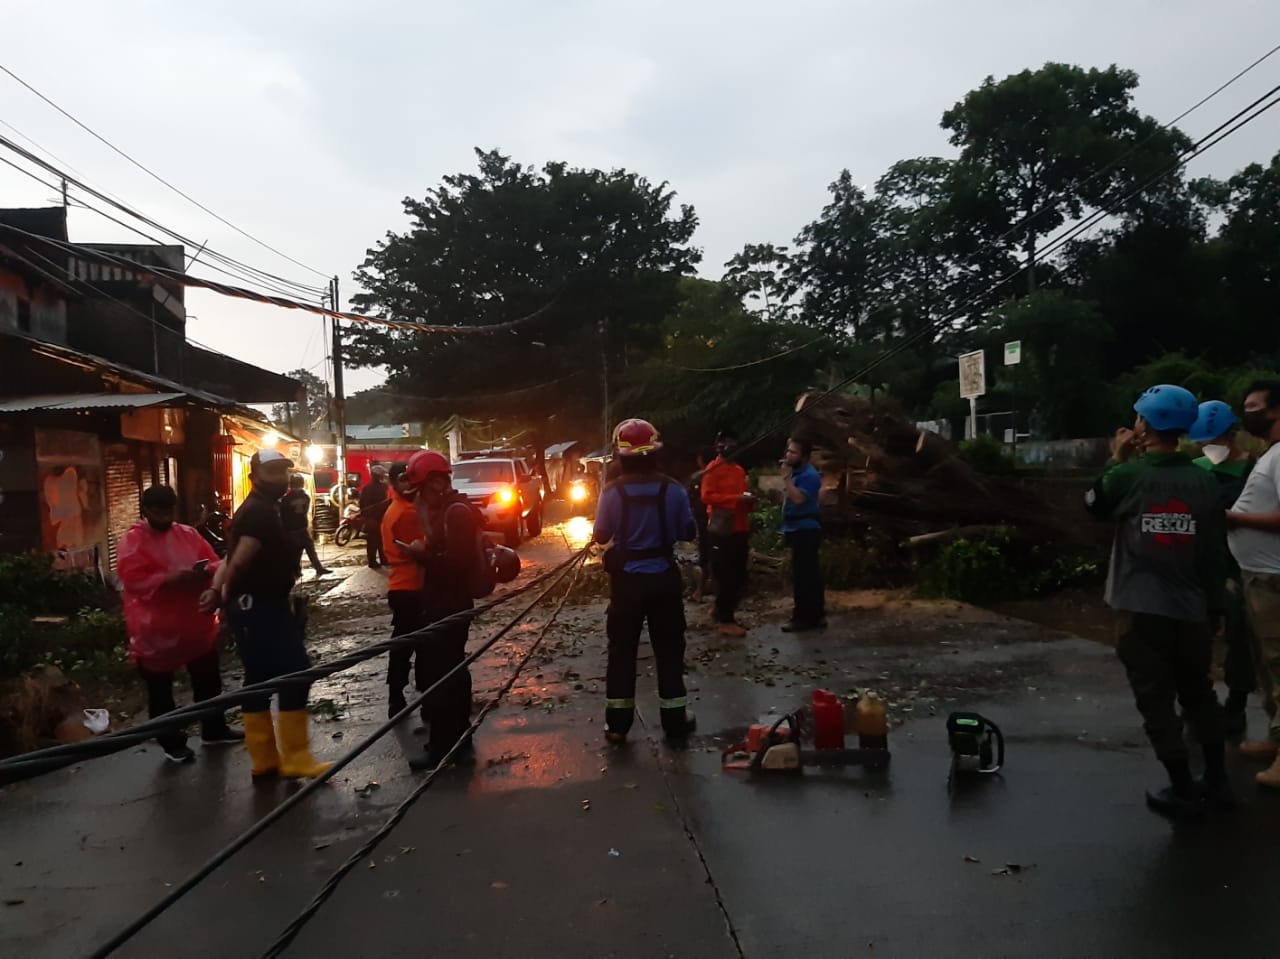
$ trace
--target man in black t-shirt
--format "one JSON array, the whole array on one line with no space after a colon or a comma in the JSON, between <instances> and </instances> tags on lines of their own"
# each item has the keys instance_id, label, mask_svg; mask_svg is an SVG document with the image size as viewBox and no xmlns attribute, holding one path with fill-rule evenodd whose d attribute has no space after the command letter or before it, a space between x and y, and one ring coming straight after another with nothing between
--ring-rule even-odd
<instances>
[{"instance_id":1,"label":"man in black t-shirt","mask_svg":"<svg viewBox=\"0 0 1280 959\"><path fill-rule=\"evenodd\" d=\"M297 573L299 556L281 520L280 501L287 489L292 461L270 448L254 454L251 460L252 491L231 519L228 558L215 574L212 587L235 639L248 686L309 668L301 608L295 608L290 595ZM270 708L270 692L243 703L243 722L255 778L277 774L290 778L312 778L323 774L330 766L313 758L309 742L307 704L309 685L289 685L279 690L278 746Z\"/></svg>"},{"instance_id":2,"label":"man in black t-shirt","mask_svg":"<svg viewBox=\"0 0 1280 959\"><path fill-rule=\"evenodd\" d=\"M387 470L379 464L371 468L371 480L360 492L358 502L366 541L367 559L368 566L373 569L380 569L385 560L381 537L381 520L390 503L390 489L386 480Z\"/></svg>"},{"instance_id":3,"label":"man in black t-shirt","mask_svg":"<svg viewBox=\"0 0 1280 959\"><path fill-rule=\"evenodd\" d=\"M294 473L289 480L289 490L281 500L281 519L292 543L299 552L297 559L297 574L301 573L301 552L306 552L317 578L333 572L324 566L319 557L309 530L311 497L306 493L304 476Z\"/></svg>"}]
</instances>

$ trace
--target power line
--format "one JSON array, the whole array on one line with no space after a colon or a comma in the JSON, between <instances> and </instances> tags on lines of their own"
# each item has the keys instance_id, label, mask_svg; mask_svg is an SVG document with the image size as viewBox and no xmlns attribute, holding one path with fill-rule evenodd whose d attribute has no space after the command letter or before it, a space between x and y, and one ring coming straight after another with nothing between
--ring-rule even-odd
<instances>
[{"instance_id":1,"label":"power line","mask_svg":"<svg viewBox=\"0 0 1280 959\"><path fill-rule=\"evenodd\" d=\"M1033 261L1058 251L1079 236L1095 227L1104 219L1159 180L1183 166L1280 103L1280 84L1249 104L1198 140L1171 164L1132 191L1095 212L1037 250ZM923 338L937 333L948 323L960 316L967 306L1010 282L1029 268L1031 258L984 290L972 295L937 321L909 336L833 386L815 395L802 409L808 410L821 403L897 354L906 350ZM799 410L787 414L739 450L745 450L754 447L801 414ZM1264 104L1269 97L1275 98Z\"/></svg>"},{"instance_id":2,"label":"power line","mask_svg":"<svg viewBox=\"0 0 1280 959\"><path fill-rule=\"evenodd\" d=\"M327 279L329 274L314 268L286 254L249 233L213 211L106 139L34 87L7 67L0 63L0 70L107 147L155 180L194 205L226 226L265 249L296 265Z\"/></svg>"},{"instance_id":3,"label":"power line","mask_svg":"<svg viewBox=\"0 0 1280 959\"><path fill-rule=\"evenodd\" d=\"M226 265L238 267L247 273L283 284L316 297L322 292L319 288L300 283L254 267L211 249L141 213L122 202L93 187L5 137L0 136L0 144L49 173L61 179L134 219L177 240L186 245L208 254Z\"/></svg>"},{"instance_id":4,"label":"power line","mask_svg":"<svg viewBox=\"0 0 1280 959\"><path fill-rule=\"evenodd\" d=\"M665 364L671 368L682 372L695 373L715 373L739 371L768 363L800 351L824 341L828 338L824 334L809 341L762 358L741 364L712 368L691 368L673 364Z\"/></svg>"},{"instance_id":5,"label":"power line","mask_svg":"<svg viewBox=\"0 0 1280 959\"><path fill-rule=\"evenodd\" d=\"M476 610L463 611L433 625L472 620L479 613L551 579L552 583L485 642L333 764L326 772L311 780L225 846L182 882L175 884L165 896L91 953L90 959L104 959L160 916L250 842L319 789L419 707L423 701L456 674L467 668L501 639L556 587L573 566L583 559L585 548L522 588ZM382 641L367 648L381 653L392 647L394 641ZM413 641L412 637L438 631L427 628L394 639ZM225 700L225 695L198 704L202 707ZM197 708L186 707L188 723ZM350 654L337 662L349 664L355 654ZM183 709L166 714L163 720L179 715ZM314 668L292 676L300 676L316 673ZM278 684L291 678L282 677L272 682ZM96 740L88 740L75 745L85 746ZM55 752L55 747L43 753Z\"/></svg>"},{"instance_id":6,"label":"power line","mask_svg":"<svg viewBox=\"0 0 1280 959\"><path fill-rule=\"evenodd\" d=\"M262 955L261 959L277 959L334 893L341 882L355 867L367 860L380 843L398 826L412 807L430 787L439 774L479 729L487 716L508 693L533 656L539 649L573 591L586 555L585 551L578 554L573 578L551 613L516 665L512 673L442 760L427 776L397 807L379 829L335 870L308 904L287 926ZM415 702L408 707L410 711L417 706Z\"/></svg>"},{"instance_id":7,"label":"power line","mask_svg":"<svg viewBox=\"0 0 1280 959\"><path fill-rule=\"evenodd\" d=\"M166 279L191 287L206 289L224 295L359 323L382 326L405 332L459 336L508 332L540 318L556 304L558 297L554 297L533 312L509 321L485 325L446 325L430 324L344 312L279 296L275 296L190 275L182 271L154 265L144 265L101 249L52 238L0 222L0 230L29 237L90 259L104 261L124 268L136 274Z\"/></svg>"}]
</instances>

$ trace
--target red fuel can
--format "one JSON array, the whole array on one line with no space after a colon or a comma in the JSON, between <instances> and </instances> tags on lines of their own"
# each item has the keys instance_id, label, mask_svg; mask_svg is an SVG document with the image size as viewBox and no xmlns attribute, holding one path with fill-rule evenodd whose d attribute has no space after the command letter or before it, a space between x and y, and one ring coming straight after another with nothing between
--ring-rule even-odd
<instances>
[{"instance_id":1,"label":"red fuel can","mask_svg":"<svg viewBox=\"0 0 1280 959\"><path fill-rule=\"evenodd\" d=\"M820 750L825 749L844 749L844 730L843 707L839 698L829 691L819 689L812 693L812 707L814 718L814 733L815 747Z\"/></svg>"}]
</instances>

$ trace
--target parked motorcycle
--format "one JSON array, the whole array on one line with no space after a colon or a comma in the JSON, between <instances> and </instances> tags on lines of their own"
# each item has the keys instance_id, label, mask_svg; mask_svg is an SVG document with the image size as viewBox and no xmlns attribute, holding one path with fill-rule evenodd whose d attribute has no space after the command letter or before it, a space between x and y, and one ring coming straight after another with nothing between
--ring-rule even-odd
<instances>
[{"instance_id":1,"label":"parked motorcycle","mask_svg":"<svg viewBox=\"0 0 1280 959\"><path fill-rule=\"evenodd\" d=\"M213 549L218 557L223 558L227 555L227 538L229 518L215 506L202 505L200 509L199 520L196 526L197 530Z\"/></svg>"},{"instance_id":2,"label":"parked motorcycle","mask_svg":"<svg viewBox=\"0 0 1280 959\"><path fill-rule=\"evenodd\" d=\"M361 538L365 537L364 521L359 507L354 503L348 503L344 509L342 518L335 532L334 541L339 547L345 547L355 538Z\"/></svg>"}]
</instances>

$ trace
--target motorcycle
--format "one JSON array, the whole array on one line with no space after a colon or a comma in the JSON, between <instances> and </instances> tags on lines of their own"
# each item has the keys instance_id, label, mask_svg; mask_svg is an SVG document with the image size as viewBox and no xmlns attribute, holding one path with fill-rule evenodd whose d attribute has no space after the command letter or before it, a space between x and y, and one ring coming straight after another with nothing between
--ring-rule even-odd
<instances>
[{"instance_id":1,"label":"motorcycle","mask_svg":"<svg viewBox=\"0 0 1280 959\"><path fill-rule=\"evenodd\" d=\"M353 503L348 503L344 509L342 518L334 534L334 542L341 547L345 547L355 538L361 538L365 537L364 521L359 506Z\"/></svg>"},{"instance_id":2,"label":"motorcycle","mask_svg":"<svg viewBox=\"0 0 1280 959\"><path fill-rule=\"evenodd\" d=\"M219 558L225 558L227 554L227 529L229 518L215 506L211 507L202 504L200 511L200 516L196 529L211 547Z\"/></svg>"},{"instance_id":3,"label":"motorcycle","mask_svg":"<svg viewBox=\"0 0 1280 959\"><path fill-rule=\"evenodd\" d=\"M596 487L591 478L584 476L579 476L572 479L569 484L566 497L573 515L587 515L593 511L597 497Z\"/></svg>"}]
</instances>

